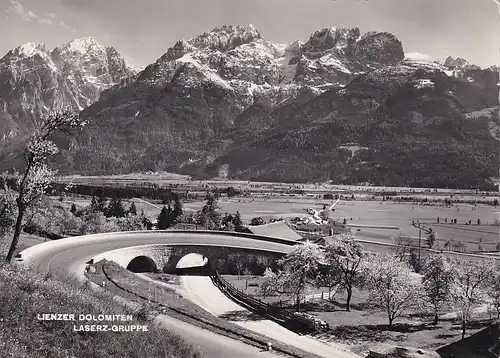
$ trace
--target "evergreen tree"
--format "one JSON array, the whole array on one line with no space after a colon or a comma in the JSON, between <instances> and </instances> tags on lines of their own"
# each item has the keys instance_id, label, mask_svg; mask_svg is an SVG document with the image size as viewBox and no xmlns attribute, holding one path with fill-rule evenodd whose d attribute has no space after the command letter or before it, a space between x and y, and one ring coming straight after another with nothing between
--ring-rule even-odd
<instances>
[{"instance_id":1,"label":"evergreen tree","mask_svg":"<svg viewBox=\"0 0 500 358\"><path fill-rule=\"evenodd\" d=\"M123 205L121 197L116 200L115 206L116 204L115 211L115 216L119 218L124 217L126 213L126 211Z\"/></svg>"},{"instance_id":2,"label":"evergreen tree","mask_svg":"<svg viewBox=\"0 0 500 358\"><path fill-rule=\"evenodd\" d=\"M143 226L148 230L152 230L153 226L154 226L152 222L145 215L144 210L141 210L140 218L141 216Z\"/></svg>"},{"instance_id":3,"label":"evergreen tree","mask_svg":"<svg viewBox=\"0 0 500 358\"><path fill-rule=\"evenodd\" d=\"M107 208L106 206L107 202L107 198L102 195L100 195L97 201L97 206L98 210L104 213L105 213Z\"/></svg>"},{"instance_id":4,"label":"evergreen tree","mask_svg":"<svg viewBox=\"0 0 500 358\"><path fill-rule=\"evenodd\" d=\"M90 207L93 211L99 211L99 205L97 200L95 196L92 196Z\"/></svg>"},{"instance_id":5,"label":"evergreen tree","mask_svg":"<svg viewBox=\"0 0 500 358\"><path fill-rule=\"evenodd\" d=\"M233 223L234 227L237 232L242 230L243 228L243 223L241 217L241 215L238 210L233 218Z\"/></svg>"},{"instance_id":6,"label":"evergreen tree","mask_svg":"<svg viewBox=\"0 0 500 358\"><path fill-rule=\"evenodd\" d=\"M234 219L232 215L227 213L225 213L223 218L222 221L222 225L226 226L228 223L232 223L232 222Z\"/></svg>"},{"instance_id":7,"label":"evergreen tree","mask_svg":"<svg viewBox=\"0 0 500 358\"><path fill-rule=\"evenodd\" d=\"M172 211L173 218L173 222L175 223L179 222L178 221L181 217L183 213L183 211L182 204L178 195L175 198L173 212Z\"/></svg>"},{"instance_id":8,"label":"evergreen tree","mask_svg":"<svg viewBox=\"0 0 500 358\"><path fill-rule=\"evenodd\" d=\"M73 203L71 207L70 212L74 215L76 214L77 210L76 205Z\"/></svg>"},{"instance_id":9,"label":"evergreen tree","mask_svg":"<svg viewBox=\"0 0 500 358\"><path fill-rule=\"evenodd\" d=\"M201 212L206 217L207 223L209 229L216 230L220 228L222 219L221 217L220 208L217 203L216 196L211 193L207 193L206 200L206 204L203 208Z\"/></svg>"},{"instance_id":10,"label":"evergreen tree","mask_svg":"<svg viewBox=\"0 0 500 358\"><path fill-rule=\"evenodd\" d=\"M119 218L125 216L125 209L122 202L121 198L118 198L115 197L111 198L105 211L105 215L108 217L115 217Z\"/></svg>"},{"instance_id":11,"label":"evergreen tree","mask_svg":"<svg viewBox=\"0 0 500 358\"><path fill-rule=\"evenodd\" d=\"M169 207L163 206L157 218L157 227L159 230L163 230L169 228L172 224L173 222L172 217L173 219L172 210L170 206Z\"/></svg>"},{"instance_id":12,"label":"evergreen tree","mask_svg":"<svg viewBox=\"0 0 500 358\"><path fill-rule=\"evenodd\" d=\"M137 215L137 210L134 202L132 201L129 208L128 213L132 215Z\"/></svg>"},{"instance_id":13,"label":"evergreen tree","mask_svg":"<svg viewBox=\"0 0 500 358\"><path fill-rule=\"evenodd\" d=\"M104 211L103 211L106 217L111 217L115 216L116 198L114 197L110 199L107 206Z\"/></svg>"}]
</instances>

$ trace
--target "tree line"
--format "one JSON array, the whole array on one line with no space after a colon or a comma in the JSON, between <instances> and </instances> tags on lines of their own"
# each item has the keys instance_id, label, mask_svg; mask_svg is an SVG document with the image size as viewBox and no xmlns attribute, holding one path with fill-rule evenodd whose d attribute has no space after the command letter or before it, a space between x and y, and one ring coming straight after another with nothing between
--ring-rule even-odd
<instances>
[{"instance_id":1,"label":"tree line","mask_svg":"<svg viewBox=\"0 0 500 358\"><path fill-rule=\"evenodd\" d=\"M395 320L413 311L425 312L431 315L433 324L438 324L440 315L448 311L455 311L462 326L462 338L465 334L468 322L474 317L475 311L481 304L487 303L490 311L500 320L500 273L498 264L490 259L474 261L455 259L447 259L441 255L431 255L426 258L419 275L415 274L408 262L398 254L370 254L364 251L359 243L355 241L351 234L346 233L322 246L309 242L297 246L288 254L278 262L279 270L266 269L263 281L259 289L263 296L287 294L294 297L296 310L300 312L301 304L309 293L320 288L328 288L328 299L332 300L336 293L342 291L346 292L345 310L350 312L355 288L368 292L369 302L387 315L389 329L393 328Z\"/></svg>"}]
</instances>

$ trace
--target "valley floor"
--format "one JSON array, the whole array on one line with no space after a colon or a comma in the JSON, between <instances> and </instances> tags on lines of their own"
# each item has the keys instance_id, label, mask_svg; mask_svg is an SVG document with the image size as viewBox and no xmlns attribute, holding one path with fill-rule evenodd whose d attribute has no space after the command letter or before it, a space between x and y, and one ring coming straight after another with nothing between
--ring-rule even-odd
<instances>
[{"instance_id":1,"label":"valley floor","mask_svg":"<svg viewBox=\"0 0 500 358\"><path fill-rule=\"evenodd\" d=\"M394 329L389 329L386 315L382 312L369 306L367 293L358 289L354 289L351 311L347 312L344 305L346 296L344 292L340 292L335 295L333 302L327 301L328 289L318 289L323 292L323 300L320 295L309 296L309 301L302 305L301 310L317 317L329 323L329 331L314 336L324 342L334 342L360 355L380 345L404 347L411 347L428 351L433 351L440 347L461 339L461 330L460 323L454 320L454 314L450 313L443 314L437 326L431 325L432 317L420 312L410 312L396 321ZM262 297L258 292L258 286L263 277L255 276L241 276L225 275L224 278L237 288L245 293L269 303L282 301L283 306L293 306L294 302L287 296ZM468 327L467 336L477 332L491 323L490 317L483 308L478 310L473 320Z\"/></svg>"}]
</instances>

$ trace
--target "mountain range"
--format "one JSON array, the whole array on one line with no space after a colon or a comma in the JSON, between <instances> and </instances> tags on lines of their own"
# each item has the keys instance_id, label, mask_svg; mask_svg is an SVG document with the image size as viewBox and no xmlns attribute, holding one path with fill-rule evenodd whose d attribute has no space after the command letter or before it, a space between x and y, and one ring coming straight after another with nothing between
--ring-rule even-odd
<instances>
[{"instance_id":1,"label":"mountain range","mask_svg":"<svg viewBox=\"0 0 500 358\"><path fill-rule=\"evenodd\" d=\"M265 40L253 25L240 26L224 26L188 40L179 41L154 63L139 71L132 70L114 48L102 46L90 38L76 40L48 52L43 45L27 44L11 51L0 60L0 138L4 145L0 153L3 166L13 166L23 142L43 112L63 104L79 109L90 124L73 138L56 138L62 150L52 163L63 173L106 174L142 171L170 171L202 177L218 176L250 180L288 181L331 181L335 183L456 187L491 186L491 177L498 177L499 167L498 137L495 129L498 124L498 68L481 69L462 59L447 58L443 63L406 60L402 44L393 34L332 27L314 32L305 43L276 44Z\"/></svg>"}]
</instances>

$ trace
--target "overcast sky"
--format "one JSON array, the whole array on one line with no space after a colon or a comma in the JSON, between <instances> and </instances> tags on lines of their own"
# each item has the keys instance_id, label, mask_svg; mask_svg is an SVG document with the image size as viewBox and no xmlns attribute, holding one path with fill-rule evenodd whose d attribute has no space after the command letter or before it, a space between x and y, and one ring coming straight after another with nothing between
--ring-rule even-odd
<instances>
[{"instance_id":1,"label":"overcast sky","mask_svg":"<svg viewBox=\"0 0 500 358\"><path fill-rule=\"evenodd\" d=\"M27 42L44 43L51 49L74 38L91 36L103 44L116 47L131 65L139 67L153 62L178 40L187 39L223 25L254 24L266 40L281 43L290 43L297 39L306 41L312 31L331 26L348 27L358 27L364 32L374 30L393 32L403 43L405 52L424 59L441 60L448 56L465 58L471 62L484 67L494 64L500 65L500 24L497 6L492 0L0 0L0 57L13 48Z\"/></svg>"}]
</instances>

